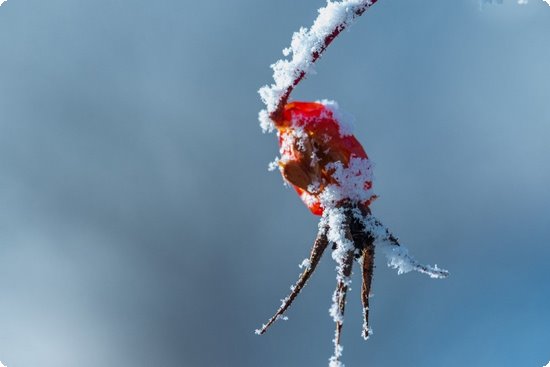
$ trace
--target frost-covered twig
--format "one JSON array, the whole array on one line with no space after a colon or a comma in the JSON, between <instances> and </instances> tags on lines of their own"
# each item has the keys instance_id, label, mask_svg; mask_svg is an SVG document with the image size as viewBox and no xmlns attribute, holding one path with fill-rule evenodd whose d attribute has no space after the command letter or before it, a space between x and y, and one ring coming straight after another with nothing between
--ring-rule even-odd
<instances>
[{"instance_id":1,"label":"frost-covered twig","mask_svg":"<svg viewBox=\"0 0 550 367\"><path fill-rule=\"evenodd\" d=\"M340 341L344 318L347 291L351 282L352 267L356 249L352 226L353 219L347 206L338 207L328 208L324 211L321 223L325 223L328 228L328 240L334 244L332 256L337 264L337 286L332 298L332 305L329 311L336 325L335 334L333 341L334 345L334 354L330 359L329 367L338 367L342 365L340 361L343 348Z\"/></svg>"},{"instance_id":2,"label":"frost-covered twig","mask_svg":"<svg viewBox=\"0 0 550 367\"><path fill-rule=\"evenodd\" d=\"M362 267L362 282L361 299L363 307L363 323L362 336L366 341L372 333L372 330L369 326L369 300L372 280L374 267L374 250L373 239L368 235L360 259Z\"/></svg>"},{"instance_id":3,"label":"frost-covered twig","mask_svg":"<svg viewBox=\"0 0 550 367\"><path fill-rule=\"evenodd\" d=\"M428 275L432 278L446 278L449 274L447 270L439 268L437 265L431 266L422 264L415 260L409 253L408 249L400 244L398 239L390 232L388 228L381 223L378 219L371 215L364 217L365 230L372 234L374 237L375 244L381 248L388 260L388 266L397 269L399 274L403 274L414 270Z\"/></svg>"},{"instance_id":4,"label":"frost-covered twig","mask_svg":"<svg viewBox=\"0 0 550 367\"><path fill-rule=\"evenodd\" d=\"M318 264L328 244L327 235L327 227L322 226L319 231L317 236L305 269L296 283L291 289L290 295L282 300L282 304L275 314L259 329L254 332L259 335L264 334L271 325L276 321L281 318L284 313L291 305L294 300L306 284L308 280Z\"/></svg>"},{"instance_id":5,"label":"frost-covered twig","mask_svg":"<svg viewBox=\"0 0 550 367\"><path fill-rule=\"evenodd\" d=\"M266 105L267 109L260 112L261 125L264 131L272 131L281 117L283 107L287 102L292 91L306 75L312 71L313 65L321 56L327 48L341 32L350 26L356 18L360 16L371 6L375 4L378 0L344 0L337 2L327 0L326 7L319 9L319 14L310 29L303 27L293 35L290 47L283 50L285 56L292 54L292 58L278 61L271 66L274 71L274 84L262 87L259 92L263 101Z\"/></svg>"},{"instance_id":6,"label":"frost-covered twig","mask_svg":"<svg viewBox=\"0 0 550 367\"><path fill-rule=\"evenodd\" d=\"M354 257L354 250L351 249L346 252L341 265L341 271L342 277L339 277L337 281L337 286L333 296L333 303L330 310L331 315L332 315L336 325L335 332L335 336L333 340L334 346L334 354L330 359L329 367L336 367L343 366L340 361L340 356L341 358L343 348L340 342L341 334L343 325L347 291L351 282L350 278L351 274ZM352 239L351 234L348 230L349 239Z\"/></svg>"}]
</instances>

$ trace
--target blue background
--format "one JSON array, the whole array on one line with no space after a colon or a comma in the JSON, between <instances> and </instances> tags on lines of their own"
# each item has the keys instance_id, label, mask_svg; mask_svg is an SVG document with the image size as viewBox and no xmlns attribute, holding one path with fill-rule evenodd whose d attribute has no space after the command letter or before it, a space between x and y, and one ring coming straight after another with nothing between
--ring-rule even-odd
<instances>
[{"instance_id":1,"label":"blue background","mask_svg":"<svg viewBox=\"0 0 550 367\"><path fill-rule=\"evenodd\" d=\"M334 262L327 253L314 277L288 314L289 321L277 324L262 338L252 332L270 316L300 272L297 266L309 253L318 221L266 166L277 154L276 137L261 133L256 116L262 106L256 90L272 80L269 65L279 58L295 29L310 25L323 1L55 0L8 0L0 9L0 360L10 367L173 366L324 366L332 352L333 323L327 312L335 282ZM312 76L295 91L294 99L334 99L357 119L356 134L375 163L377 202L371 207L421 262L435 263L452 271L448 280L432 280L419 274L398 275L378 256L371 301L373 336L367 343L362 340L358 273L349 297L343 340L346 366L542 366L550 360L550 7L541 1L532 0L523 7L510 0L501 5L483 5L477 0L382 1L378 3L332 45Z\"/></svg>"}]
</instances>

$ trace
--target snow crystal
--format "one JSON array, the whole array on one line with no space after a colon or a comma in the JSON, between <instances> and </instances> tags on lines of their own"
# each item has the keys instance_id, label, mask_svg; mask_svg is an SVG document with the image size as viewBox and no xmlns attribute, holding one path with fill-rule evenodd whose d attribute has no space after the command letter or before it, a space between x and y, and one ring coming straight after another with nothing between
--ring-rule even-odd
<instances>
[{"instance_id":1,"label":"snow crystal","mask_svg":"<svg viewBox=\"0 0 550 367\"><path fill-rule=\"evenodd\" d=\"M269 132L269 133L274 131L275 127L272 120L270 119L269 114L266 110L261 110L258 117L260 122L260 126L262 130L264 133Z\"/></svg>"},{"instance_id":2,"label":"snow crystal","mask_svg":"<svg viewBox=\"0 0 550 367\"><path fill-rule=\"evenodd\" d=\"M308 136L304 129L300 127L294 127L293 129L289 130L284 134L280 134L281 141L280 142L280 149L281 157L279 160L280 163L286 163L292 159L292 156L285 152L292 152L296 148L301 151L305 151L305 142Z\"/></svg>"},{"instance_id":3,"label":"snow crystal","mask_svg":"<svg viewBox=\"0 0 550 367\"><path fill-rule=\"evenodd\" d=\"M337 359L340 357L332 356L331 357L329 360L329 367L345 367L345 365ZM342 354L341 350L340 353L341 354ZM340 348L342 348L341 345Z\"/></svg>"},{"instance_id":4,"label":"snow crystal","mask_svg":"<svg viewBox=\"0 0 550 367\"><path fill-rule=\"evenodd\" d=\"M550 362L549 360L548 364L547 364L543 367L550 367ZM549 6L550 4L550 2L549 2ZM550 1L548 0L547 1Z\"/></svg>"},{"instance_id":5,"label":"snow crystal","mask_svg":"<svg viewBox=\"0 0 550 367\"><path fill-rule=\"evenodd\" d=\"M278 157L276 157L273 161L268 164L268 171L273 171L279 168L280 158Z\"/></svg>"},{"instance_id":6,"label":"snow crystal","mask_svg":"<svg viewBox=\"0 0 550 367\"><path fill-rule=\"evenodd\" d=\"M335 323L338 323L343 324L344 320L344 317L340 311L339 306L339 299L340 293L338 289L336 289L333 294L331 307L329 309L329 313Z\"/></svg>"},{"instance_id":7,"label":"snow crystal","mask_svg":"<svg viewBox=\"0 0 550 367\"><path fill-rule=\"evenodd\" d=\"M321 189L321 185L320 182L314 181L307 187L307 191L311 193L317 193ZM312 165L316 164L312 162Z\"/></svg>"},{"instance_id":8,"label":"snow crystal","mask_svg":"<svg viewBox=\"0 0 550 367\"><path fill-rule=\"evenodd\" d=\"M0 0L0 6L5 2L8 0ZM0 367L6 367L2 365L0 361Z\"/></svg>"},{"instance_id":9,"label":"snow crystal","mask_svg":"<svg viewBox=\"0 0 550 367\"><path fill-rule=\"evenodd\" d=\"M283 307L287 302L288 304L289 298L290 297L286 297L280 300L281 302L281 306L279 307Z\"/></svg>"},{"instance_id":10,"label":"snow crystal","mask_svg":"<svg viewBox=\"0 0 550 367\"><path fill-rule=\"evenodd\" d=\"M311 263L309 259L307 258L305 259L300 263L299 267L300 269L305 268L306 270L310 270L309 269L311 265Z\"/></svg>"},{"instance_id":11,"label":"snow crystal","mask_svg":"<svg viewBox=\"0 0 550 367\"><path fill-rule=\"evenodd\" d=\"M329 362L329 367L344 367L344 364L338 360L342 357L343 350L343 346L338 343L338 332L336 332L333 340L334 346L334 355L330 357Z\"/></svg>"},{"instance_id":12,"label":"snow crystal","mask_svg":"<svg viewBox=\"0 0 550 367\"><path fill-rule=\"evenodd\" d=\"M363 329L361 333L361 337L362 336L364 340L368 340L371 335L373 335L373 331L372 328L369 328L368 324L365 320L363 323Z\"/></svg>"},{"instance_id":13,"label":"snow crystal","mask_svg":"<svg viewBox=\"0 0 550 367\"><path fill-rule=\"evenodd\" d=\"M331 112L334 119L339 125L339 132L342 137L352 135L354 130L355 120L351 114L347 113L339 108L339 105L336 101L324 99L315 102L322 104Z\"/></svg>"},{"instance_id":14,"label":"snow crystal","mask_svg":"<svg viewBox=\"0 0 550 367\"><path fill-rule=\"evenodd\" d=\"M317 197L311 194L306 191L305 191L300 194L301 201L302 200L309 208L317 203Z\"/></svg>"}]
</instances>

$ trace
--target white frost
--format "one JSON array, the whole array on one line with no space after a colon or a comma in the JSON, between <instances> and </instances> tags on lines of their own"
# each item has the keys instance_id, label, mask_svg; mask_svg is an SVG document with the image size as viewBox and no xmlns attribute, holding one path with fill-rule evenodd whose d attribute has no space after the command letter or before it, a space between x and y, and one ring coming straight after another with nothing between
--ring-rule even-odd
<instances>
[{"instance_id":1,"label":"white frost","mask_svg":"<svg viewBox=\"0 0 550 367\"><path fill-rule=\"evenodd\" d=\"M0 6L5 2L8 0L0 0ZM2 365L0 361L0 367L6 367Z\"/></svg>"},{"instance_id":2,"label":"white frost","mask_svg":"<svg viewBox=\"0 0 550 367\"><path fill-rule=\"evenodd\" d=\"M311 264L310 260L307 258L303 260L299 266L300 269L305 268L303 269L307 269L306 270L310 268Z\"/></svg>"},{"instance_id":3,"label":"white frost","mask_svg":"<svg viewBox=\"0 0 550 367\"><path fill-rule=\"evenodd\" d=\"M397 243L396 240L382 223L372 215L362 218L366 231L370 232L374 237L375 244L384 254L388 261L388 266L397 269L399 274L407 273L414 270L427 275L433 278L438 278L440 279L448 277L448 271L437 266L424 265L415 260L409 253L407 248Z\"/></svg>"},{"instance_id":4,"label":"white frost","mask_svg":"<svg viewBox=\"0 0 550 367\"><path fill-rule=\"evenodd\" d=\"M365 189L365 182L373 182L372 167L370 160L363 158L352 156L347 168L340 161L328 163L325 168L334 171L332 177L338 183L327 185L319 197L322 205L325 208L333 207L338 203L345 199L357 202L363 202L367 201L373 197L373 191Z\"/></svg>"},{"instance_id":5,"label":"white frost","mask_svg":"<svg viewBox=\"0 0 550 367\"><path fill-rule=\"evenodd\" d=\"M8 367L6 366L5 366L0 360L0 367ZM1 5L3 1L6 1L4 0L0 0L0 5Z\"/></svg>"},{"instance_id":6,"label":"white frost","mask_svg":"<svg viewBox=\"0 0 550 367\"><path fill-rule=\"evenodd\" d=\"M332 257L337 264L337 281L342 282L344 285L349 286L351 282L350 277L345 275L344 272L345 260L349 252L353 252L355 248L354 243L349 238L347 230L345 210L343 208L329 207L325 207L324 210L322 220L328 228L327 237L330 242L336 244L336 246L332 253Z\"/></svg>"},{"instance_id":7,"label":"white frost","mask_svg":"<svg viewBox=\"0 0 550 367\"><path fill-rule=\"evenodd\" d=\"M324 99L322 100L317 100L316 102L324 105L327 109L331 111L334 120L338 122L340 135L343 136L349 136L353 134L355 122L355 118L350 114L340 109L339 105L336 101Z\"/></svg>"},{"instance_id":8,"label":"white frost","mask_svg":"<svg viewBox=\"0 0 550 367\"><path fill-rule=\"evenodd\" d=\"M437 264L433 266L423 265L417 262L409 253L408 249L403 246L397 246L383 242L382 250L388 260L388 266L398 270L398 274L403 274L415 270L421 273L428 275L432 278L445 278L447 275L447 271L438 267Z\"/></svg>"},{"instance_id":9,"label":"white frost","mask_svg":"<svg viewBox=\"0 0 550 367\"><path fill-rule=\"evenodd\" d=\"M273 161L268 164L268 171L273 171L279 168L280 157L276 157Z\"/></svg>"},{"instance_id":10,"label":"white frost","mask_svg":"<svg viewBox=\"0 0 550 367\"><path fill-rule=\"evenodd\" d=\"M331 306L329 309L329 313L335 323L343 324L344 320L344 316L341 313L339 307L339 297L340 293L337 288L333 293Z\"/></svg>"},{"instance_id":11,"label":"white frost","mask_svg":"<svg viewBox=\"0 0 550 367\"><path fill-rule=\"evenodd\" d=\"M367 322L365 321L364 320L361 335L365 341L368 340L371 335L373 335L373 331L372 328L369 327Z\"/></svg>"},{"instance_id":12,"label":"white frost","mask_svg":"<svg viewBox=\"0 0 550 367\"><path fill-rule=\"evenodd\" d=\"M334 355L330 357L329 362L329 367L345 367L343 363L339 361L342 356L343 351L343 347L342 345L338 343L337 335L337 331L333 340L334 346Z\"/></svg>"},{"instance_id":13,"label":"white frost","mask_svg":"<svg viewBox=\"0 0 550 367\"><path fill-rule=\"evenodd\" d=\"M273 123L271 119L269 117L269 113L265 110L261 110L258 117L260 122L260 126L262 129L263 133L269 132L273 132L275 128Z\"/></svg>"}]
</instances>

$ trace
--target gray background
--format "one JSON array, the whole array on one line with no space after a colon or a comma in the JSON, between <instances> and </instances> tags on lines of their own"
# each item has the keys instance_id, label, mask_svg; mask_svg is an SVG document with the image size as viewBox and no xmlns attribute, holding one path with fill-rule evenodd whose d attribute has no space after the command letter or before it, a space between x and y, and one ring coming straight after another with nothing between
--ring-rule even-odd
<instances>
[{"instance_id":1,"label":"gray background","mask_svg":"<svg viewBox=\"0 0 550 367\"><path fill-rule=\"evenodd\" d=\"M280 57L294 30L310 25L323 1L50 0L10 0L0 10L0 359L10 367L176 366L325 366L330 353L334 326L327 312L335 282L334 264L328 255L284 321L260 338L252 332L273 312L299 273L298 264L308 255L318 221L266 166L277 154L276 136L261 134L256 115L262 107L256 89L272 80L269 65ZM439 264L452 271L449 280L432 280L419 274L398 275L378 257L372 299L373 338L365 343L360 336L361 320L358 277L349 299L343 339L346 366L542 366L550 360L550 7L541 1L481 6L479 0L382 1L339 38L318 65L318 73L299 86L293 98L308 100L331 98L357 118L356 132L376 166L375 190L380 197L372 209L422 261Z\"/></svg>"}]
</instances>

